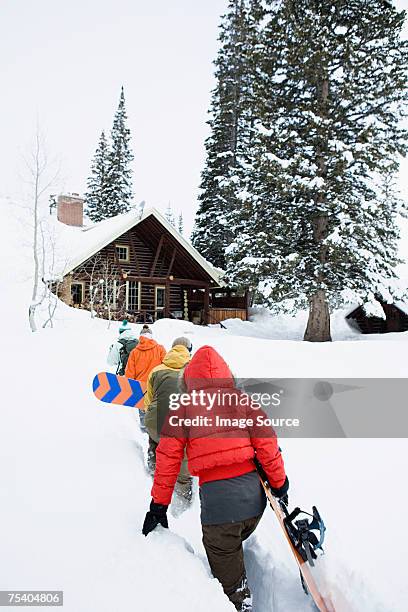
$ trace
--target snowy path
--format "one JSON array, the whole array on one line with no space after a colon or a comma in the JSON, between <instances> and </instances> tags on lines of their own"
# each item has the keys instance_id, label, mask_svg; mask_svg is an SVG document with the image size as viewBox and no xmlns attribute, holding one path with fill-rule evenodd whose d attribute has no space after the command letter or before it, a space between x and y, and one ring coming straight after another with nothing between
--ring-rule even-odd
<instances>
[{"instance_id":1,"label":"snowy path","mask_svg":"<svg viewBox=\"0 0 408 612\"><path fill-rule=\"evenodd\" d=\"M249 583L253 593L253 612L286 612L290 611L307 612L315 609L304 592L301 587L299 578L293 575L286 567L282 567L281 562L274 558L273 554L265 550L255 534L249 541L245 549L245 560Z\"/></svg>"}]
</instances>

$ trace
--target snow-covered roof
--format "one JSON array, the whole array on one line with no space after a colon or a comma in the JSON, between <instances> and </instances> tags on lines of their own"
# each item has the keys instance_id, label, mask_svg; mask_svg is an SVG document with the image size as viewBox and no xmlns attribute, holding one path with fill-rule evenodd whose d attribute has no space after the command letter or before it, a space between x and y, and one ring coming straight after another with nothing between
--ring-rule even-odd
<instances>
[{"instance_id":1,"label":"snow-covered roof","mask_svg":"<svg viewBox=\"0 0 408 612\"><path fill-rule=\"evenodd\" d=\"M167 220L157 209L153 208L143 209L142 213L135 209L131 211L83 228L76 228L66 225L58 228L59 240L59 250L64 252L65 258L64 264L59 273L64 276L101 250L122 235L145 220L148 216L153 216L177 241L189 254L207 273L214 281L218 285L222 284L222 271L212 266ZM58 223L59 226L64 224Z\"/></svg>"}]
</instances>

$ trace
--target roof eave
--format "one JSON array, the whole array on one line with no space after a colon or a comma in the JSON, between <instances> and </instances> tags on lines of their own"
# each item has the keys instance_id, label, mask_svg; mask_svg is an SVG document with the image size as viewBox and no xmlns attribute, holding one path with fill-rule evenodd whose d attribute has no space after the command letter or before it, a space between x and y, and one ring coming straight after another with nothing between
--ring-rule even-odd
<instances>
[{"instance_id":1,"label":"roof eave","mask_svg":"<svg viewBox=\"0 0 408 612\"><path fill-rule=\"evenodd\" d=\"M193 246L176 230L158 210L152 207L144 210L142 214L137 220L132 219L120 226L119 230L110 235L105 239L99 242L87 253L75 259L68 265L64 271L64 276L69 274L82 264L122 235L139 224L150 216L154 216L159 222L196 261L212 280L216 286L225 286L222 280L222 274L207 262ZM86 231L92 231L89 227Z\"/></svg>"}]
</instances>

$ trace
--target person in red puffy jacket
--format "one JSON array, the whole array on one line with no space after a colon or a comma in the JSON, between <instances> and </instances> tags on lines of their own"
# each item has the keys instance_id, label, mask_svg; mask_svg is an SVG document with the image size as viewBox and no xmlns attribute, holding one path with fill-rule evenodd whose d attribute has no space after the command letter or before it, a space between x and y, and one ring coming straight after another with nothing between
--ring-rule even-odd
<instances>
[{"instance_id":1,"label":"person in red puffy jacket","mask_svg":"<svg viewBox=\"0 0 408 612\"><path fill-rule=\"evenodd\" d=\"M188 461L188 467L191 474L199 477L203 542L213 575L220 581L225 592L238 611L251 610L251 597L247 582L243 554L242 542L252 534L260 520L266 505L266 498L256 470L254 459L258 460L266 473L273 493L278 497L286 497L289 485L275 432L268 426L254 426L254 411L244 400L249 398L236 388L234 379L228 366L221 356L211 346L204 346L198 350L184 370L181 386L187 393L180 405L171 412L169 420L163 427L156 453L156 468L152 492L152 500L143 525L143 534L148 535L158 524L168 528L167 511L186 450ZM217 416L223 418L224 425L219 426Z\"/></svg>"}]
</instances>

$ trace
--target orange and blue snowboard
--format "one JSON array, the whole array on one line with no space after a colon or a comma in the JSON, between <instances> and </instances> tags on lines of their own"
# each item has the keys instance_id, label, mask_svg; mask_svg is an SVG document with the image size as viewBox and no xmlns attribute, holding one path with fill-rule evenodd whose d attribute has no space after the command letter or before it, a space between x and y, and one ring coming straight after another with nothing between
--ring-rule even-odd
<instances>
[{"instance_id":1,"label":"orange and blue snowboard","mask_svg":"<svg viewBox=\"0 0 408 612\"><path fill-rule=\"evenodd\" d=\"M135 407L144 396L144 392L139 381L128 378L124 376L120 376L109 372L101 372L94 377L93 382L93 392L96 398L106 403L121 405L131 407Z\"/></svg>"}]
</instances>

